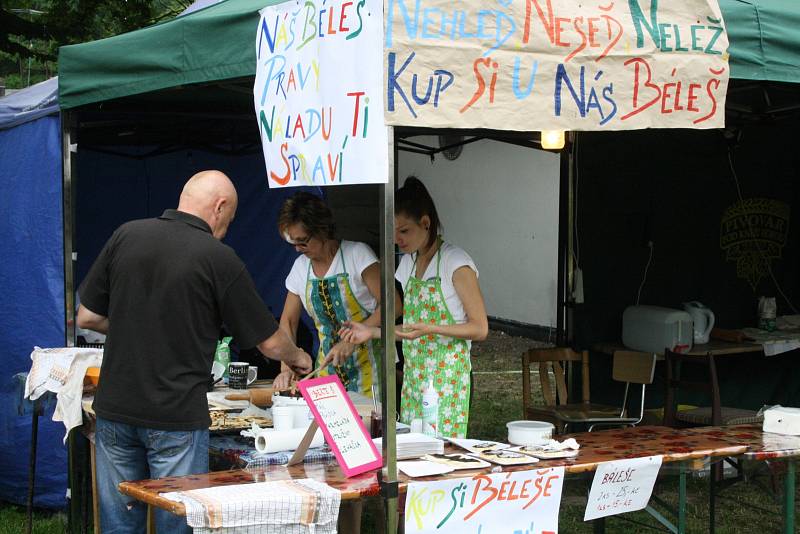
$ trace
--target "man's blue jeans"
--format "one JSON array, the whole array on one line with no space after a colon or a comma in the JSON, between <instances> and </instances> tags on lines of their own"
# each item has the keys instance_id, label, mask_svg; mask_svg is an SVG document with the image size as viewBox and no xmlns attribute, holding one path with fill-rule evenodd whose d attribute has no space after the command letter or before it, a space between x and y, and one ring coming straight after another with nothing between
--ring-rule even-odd
<instances>
[{"instance_id":1,"label":"man's blue jeans","mask_svg":"<svg viewBox=\"0 0 800 534\"><path fill-rule=\"evenodd\" d=\"M123 481L206 473L208 469L208 451L209 437L208 430L184 431L169 431L150 429L112 421L98 417L96 427L96 459L97 485L99 496L101 531L105 534L146 533L146 505L118 492L118 484ZM156 526L158 534L191 533L191 528L187 526L186 519L162 510L156 510Z\"/></svg>"}]
</instances>

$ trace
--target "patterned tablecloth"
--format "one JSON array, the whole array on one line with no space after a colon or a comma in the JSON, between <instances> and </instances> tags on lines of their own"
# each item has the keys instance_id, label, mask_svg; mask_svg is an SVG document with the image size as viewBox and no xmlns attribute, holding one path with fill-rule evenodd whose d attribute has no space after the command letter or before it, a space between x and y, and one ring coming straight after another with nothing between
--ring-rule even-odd
<instances>
[{"instance_id":1,"label":"patterned tablecloth","mask_svg":"<svg viewBox=\"0 0 800 534\"><path fill-rule=\"evenodd\" d=\"M577 457L566 459L542 461L533 465L535 469L564 465L567 473L591 472L602 462L663 454L663 463L706 459L714 457L736 456L758 460L800 456L800 437L763 433L759 425L739 425L727 427L704 427L678 430L660 426L644 426L571 435L582 445ZM124 493L147 503L181 515L185 514L184 506L159 496L164 492L278 480L309 478L325 483L340 491L343 500L378 495L379 486L375 470L348 479L344 477L334 459L321 463L300 464L288 467L284 465L271 465L261 468L216 472L185 477L169 477L157 480L147 480L121 483L120 490ZM481 470L456 472L434 477L419 478L413 480L432 480L443 477L456 478L475 475L480 472L489 472L490 468ZM400 473L400 491L404 492L409 479ZM526 470L532 466L503 467L503 471Z\"/></svg>"},{"instance_id":2,"label":"patterned tablecloth","mask_svg":"<svg viewBox=\"0 0 800 534\"><path fill-rule=\"evenodd\" d=\"M260 453L253 447L253 439L234 435L211 435L208 454L221 460L228 467L249 469L273 465L286 465L294 452ZM333 453L326 447L308 449L303 462L310 463L317 463L335 460Z\"/></svg>"}]
</instances>

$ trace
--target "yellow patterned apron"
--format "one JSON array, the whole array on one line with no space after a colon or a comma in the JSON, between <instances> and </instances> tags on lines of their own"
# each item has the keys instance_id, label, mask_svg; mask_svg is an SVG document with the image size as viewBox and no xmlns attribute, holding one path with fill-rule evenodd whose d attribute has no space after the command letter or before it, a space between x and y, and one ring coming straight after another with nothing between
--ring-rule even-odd
<instances>
[{"instance_id":1,"label":"yellow patterned apron","mask_svg":"<svg viewBox=\"0 0 800 534\"><path fill-rule=\"evenodd\" d=\"M320 341L315 367L319 366L333 346L340 341L338 333L343 323L349 321L363 322L371 313L360 304L351 288L342 250L341 244L339 250L343 272L326 278L312 278L311 261L308 268L305 299L307 311L314 321ZM347 390L357 392L372 398L372 384L379 386L380 382L377 374L380 360L380 340L372 340L364 344L358 345L352 355L338 368L331 364L320 373L320 377L336 373Z\"/></svg>"}]
</instances>

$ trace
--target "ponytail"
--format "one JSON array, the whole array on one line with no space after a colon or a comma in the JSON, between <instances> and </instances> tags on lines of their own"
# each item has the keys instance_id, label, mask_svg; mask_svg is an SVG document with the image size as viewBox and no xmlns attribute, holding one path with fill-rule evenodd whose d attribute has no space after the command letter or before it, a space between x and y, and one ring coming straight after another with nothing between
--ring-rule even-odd
<instances>
[{"instance_id":1,"label":"ponytail","mask_svg":"<svg viewBox=\"0 0 800 534\"><path fill-rule=\"evenodd\" d=\"M442 226L433 200L423 183L416 176L409 176L405 181L403 185L397 192L395 198L395 215L404 215L419 223L423 216L428 216L430 220L430 226L428 229L428 239L425 246L431 246L435 241L440 233Z\"/></svg>"}]
</instances>

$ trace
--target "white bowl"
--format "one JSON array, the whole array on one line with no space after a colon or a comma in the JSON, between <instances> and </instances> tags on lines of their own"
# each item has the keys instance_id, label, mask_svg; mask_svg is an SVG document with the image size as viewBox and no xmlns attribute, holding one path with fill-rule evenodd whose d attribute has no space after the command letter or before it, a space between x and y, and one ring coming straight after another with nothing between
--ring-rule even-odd
<instances>
[{"instance_id":1,"label":"white bowl","mask_svg":"<svg viewBox=\"0 0 800 534\"><path fill-rule=\"evenodd\" d=\"M548 422L538 421L521 420L507 423L508 433L508 442L514 445L544 445L552 438L554 431L554 425Z\"/></svg>"}]
</instances>

